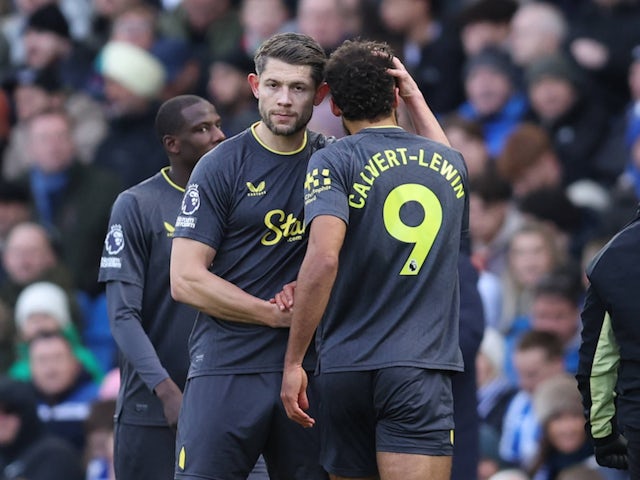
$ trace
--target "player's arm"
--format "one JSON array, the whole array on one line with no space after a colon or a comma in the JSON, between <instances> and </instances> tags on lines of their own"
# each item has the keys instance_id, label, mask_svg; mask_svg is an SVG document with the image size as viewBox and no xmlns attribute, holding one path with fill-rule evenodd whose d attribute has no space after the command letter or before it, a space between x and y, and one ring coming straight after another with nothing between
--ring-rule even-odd
<instances>
[{"instance_id":1,"label":"player's arm","mask_svg":"<svg viewBox=\"0 0 640 480\"><path fill-rule=\"evenodd\" d=\"M178 415L182 397L182 392L169 375L158 357L154 347L141 324L141 316L143 288L135 284L121 281L108 281L106 287L107 305L111 331L115 341L121 353L133 367L136 372L149 389L155 393L163 404L163 410L168 423L174 429L177 425Z\"/></svg>"},{"instance_id":2,"label":"player's arm","mask_svg":"<svg viewBox=\"0 0 640 480\"><path fill-rule=\"evenodd\" d=\"M307 377L302 365L303 359L327 305L338 270L339 257L346 231L346 225L342 219L328 215L321 215L314 218L311 223L307 251L298 275L295 291L295 304L285 359L281 397L288 415L293 420L305 427L312 427L316 421L304 412L309 407L306 393Z\"/></svg>"},{"instance_id":3,"label":"player's arm","mask_svg":"<svg viewBox=\"0 0 640 480\"><path fill-rule=\"evenodd\" d=\"M281 311L276 305L249 294L235 285L210 272L208 268L214 260L216 252L213 248L196 240L185 238L173 238L170 268L171 294L174 299L189 305L213 317L237 322L263 325L273 327L289 327L291 313Z\"/></svg>"},{"instance_id":4,"label":"player's arm","mask_svg":"<svg viewBox=\"0 0 640 480\"><path fill-rule=\"evenodd\" d=\"M394 57L393 62L395 67L387 71L396 78L399 89L399 93L405 104L413 122L417 134L446 145L451 146L442 128L425 100L423 95L415 81L398 58Z\"/></svg>"},{"instance_id":5,"label":"player's arm","mask_svg":"<svg viewBox=\"0 0 640 480\"><path fill-rule=\"evenodd\" d=\"M583 328L578 370L576 376L579 388L582 395L590 433L594 440L601 439L617 433L615 417L615 386L617 379L617 370L619 362L619 352L611 326L611 321L605 305L592 285L588 288L581 316Z\"/></svg>"}]
</instances>

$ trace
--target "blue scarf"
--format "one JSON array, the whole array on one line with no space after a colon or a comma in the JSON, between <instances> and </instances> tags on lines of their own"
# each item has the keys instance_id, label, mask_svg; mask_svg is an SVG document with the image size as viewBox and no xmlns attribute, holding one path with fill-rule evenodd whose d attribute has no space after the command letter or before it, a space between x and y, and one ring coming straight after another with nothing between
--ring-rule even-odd
<instances>
[{"instance_id":1,"label":"blue scarf","mask_svg":"<svg viewBox=\"0 0 640 480\"><path fill-rule=\"evenodd\" d=\"M39 218L45 226L50 227L54 225L54 217L64 190L68 183L69 179L68 170L56 173L44 173L36 167L31 170L30 177L30 182L31 188Z\"/></svg>"}]
</instances>

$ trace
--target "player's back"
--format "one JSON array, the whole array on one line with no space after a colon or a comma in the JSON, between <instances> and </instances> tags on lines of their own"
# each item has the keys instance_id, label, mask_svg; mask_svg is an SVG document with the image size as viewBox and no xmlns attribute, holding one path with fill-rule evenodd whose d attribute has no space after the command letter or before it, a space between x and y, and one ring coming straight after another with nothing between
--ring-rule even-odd
<instances>
[{"instance_id":1,"label":"player's back","mask_svg":"<svg viewBox=\"0 0 640 480\"><path fill-rule=\"evenodd\" d=\"M443 145L409 133L397 127L366 129L316 153L312 160L307 181L305 214L308 222L317 214L331 214L346 220L348 227L340 258L338 277L321 328L321 367L324 371L366 369L397 365L411 365L429 368L460 369L457 322L459 303L457 265L461 231L466 228L467 212L466 168L459 153Z\"/></svg>"}]
</instances>

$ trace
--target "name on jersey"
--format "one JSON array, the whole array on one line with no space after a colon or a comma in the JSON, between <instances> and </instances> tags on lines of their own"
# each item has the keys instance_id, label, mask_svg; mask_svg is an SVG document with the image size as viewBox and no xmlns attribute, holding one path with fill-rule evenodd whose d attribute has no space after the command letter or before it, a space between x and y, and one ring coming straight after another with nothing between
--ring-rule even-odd
<instances>
[{"instance_id":1,"label":"name on jersey","mask_svg":"<svg viewBox=\"0 0 640 480\"><path fill-rule=\"evenodd\" d=\"M461 175L455 166L445 159L439 153L434 152L430 159L425 159L425 150L421 149L410 155L407 148L397 148L392 150L386 150L373 155L364 166L363 170L358 173L363 182L354 182L349 197L349 205L354 208L364 208L367 196L375 181L381 174L390 169L415 163L420 166L431 169L445 178L455 192L456 198L464 197L465 193Z\"/></svg>"},{"instance_id":2,"label":"name on jersey","mask_svg":"<svg viewBox=\"0 0 640 480\"><path fill-rule=\"evenodd\" d=\"M305 230L304 223L291 213L287 214L282 210L278 209L274 209L267 212L264 218L264 224L268 230L261 239L261 243L266 246L272 246L284 239L289 242L301 240Z\"/></svg>"}]
</instances>

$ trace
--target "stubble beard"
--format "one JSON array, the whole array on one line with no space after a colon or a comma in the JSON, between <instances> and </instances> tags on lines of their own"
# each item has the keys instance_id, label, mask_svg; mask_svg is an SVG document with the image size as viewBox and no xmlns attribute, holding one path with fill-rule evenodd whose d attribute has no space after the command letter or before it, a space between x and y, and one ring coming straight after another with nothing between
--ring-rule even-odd
<instances>
[{"instance_id":1,"label":"stubble beard","mask_svg":"<svg viewBox=\"0 0 640 480\"><path fill-rule=\"evenodd\" d=\"M303 112L292 125L276 125L271 119L269 112L264 109L259 108L262 121L265 125L274 135L286 137L295 135L306 128L312 116L313 108Z\"/></svg>"}]
</instances>

